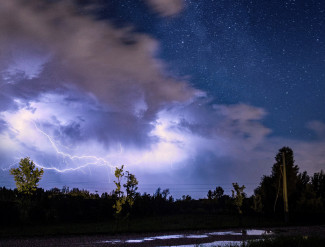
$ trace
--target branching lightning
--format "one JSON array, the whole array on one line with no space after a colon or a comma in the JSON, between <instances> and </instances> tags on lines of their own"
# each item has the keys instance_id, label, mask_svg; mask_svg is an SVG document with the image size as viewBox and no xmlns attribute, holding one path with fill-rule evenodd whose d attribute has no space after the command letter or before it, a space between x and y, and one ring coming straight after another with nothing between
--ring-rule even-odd
<instances>
[{"instance_id":1,"label":"branching lightning","mask_svg":"<svg viewBox=\"0 0 325 247\"><path fill-rule=\"evenodd\" d=\"M121 142L119 145L119 151L115 152L110 151L108 155L89 155L90 149L86 147L86 154L83 153L85 146L84 144L79 147L71 148L63 145L47 132L42 129L41 124L36 121L32 120L28 117L29 126L25 128L26 129L31 127L38 133L30 133L30 129L28 132L33 136L37 135L43 138L43 142L39 142L38 145L45 144L44 148L45 152L49 152L56 155L61 158L62 165L50 165L33 159L36 166L45 170L51 170L60 173L65 173L78 171L86 172L89 168L89 175L91 172L91 167L102 167L107 168L108 174L112 174L117 166L121 165L119 164L112 165L112 161L125 162L133 166L137 166L140 164L144 166L153 162L161 164L166 168L168 163L171 169L173 163L182 161L185 157L184 151L177 143L186 141L183 136L181 136L176 132L172 132L168 129L169 123L167 120L161 123L155 124L155 128L151 135L159 137L161 141L153 144L151 148L146 150L128 150L125 154ZM5 171L18 164L17 160L14 165L13 163L9 168L0 168ZM100 153L104 152L99 147ZM24 132L24 127L20 130Z\"/></svg>"},{"instance_id":2,"label":"branching lightning","mask_svg":"<svg viewBox=\"0 0 325 247\"><path fill-rule=\"evenodd\" d=\"M93 161L71 168L65 168L61 169L56 167L48 167L35 163L35 165L46 170L53 170L60 173L64 173L67 172L80 170L91 166L96 166L107 167L111 169L111 172L117 166L113 165L107 160L101 157L99 157L92 155L74 155L61 151L58 146L51 136L49 135L39 128L35 122L33 122L35 127L37 131L44 135L51 144L56 153L71 160L91 160ZM120 144L120 150L119 154L122 154L123 152L122 146Z\"/></svg>"},{"instance_id":3,"label":"branching lightning","mask_svg":"<svg viewBox=\"0 0 325 247\"><path fill-rule=\"evenodd\" d=\"M18 163L16 162L12 164L6 168L1 168L2 171L7 171L11 169L11 167L13 167Z\"/></svg>"}]
</instances>

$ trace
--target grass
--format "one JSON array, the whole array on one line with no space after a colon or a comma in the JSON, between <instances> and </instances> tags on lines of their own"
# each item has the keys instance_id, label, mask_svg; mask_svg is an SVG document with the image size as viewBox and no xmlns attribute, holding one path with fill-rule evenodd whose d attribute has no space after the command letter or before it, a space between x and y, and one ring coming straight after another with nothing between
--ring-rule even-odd
<instances>
[{"instance_id":1,"label":"grass","mask_svg":"<svg viewBox=\"0 0 325 247\"><path fill-rule=\"evenodd\" d=\"M281 236L279 237L271 238L267 238L260 240L253 240L245 242L245 244L237 245L229 245L226 247L236 247L240 246L251 247L324 247L325 239L320 237L312 236L314 237L300 236ZM218 245L214 246L217 247Z\"/></svg>"}]
</instances>

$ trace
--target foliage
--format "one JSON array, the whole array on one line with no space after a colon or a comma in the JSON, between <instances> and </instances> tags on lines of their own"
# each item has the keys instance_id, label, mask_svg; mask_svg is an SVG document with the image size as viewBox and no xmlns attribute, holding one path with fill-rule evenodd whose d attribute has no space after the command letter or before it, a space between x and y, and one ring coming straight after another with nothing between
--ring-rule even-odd
<instances>
[{"instance_id":1,"label":"foliage","mask_svg":"<svg viewBox=\"0 0 325 247\"><path fill-rule=\"evenodd\" d=\"M239 216L240 222L244 225L281 224L283 209L280 196L277 204L282 210L276 210L277 214L273 214L273 206L277 194L278 184L277 178L282 173L273 168L272 174L262 177L260 186L255 190L255 194L248 198L244 192L244 186L240 186L236 183L233 184L234 188L231 197L224 194L223 188L217 187L214 191L210 191L208 199L193 199L187 194L176 200L171 196L169 189L158 188L152 195L146 193L142 194L137 193L138 182L135 176L127 171L122 167L115 170L115 190L110 193L106 192L100 195L76 188L69 189L66 185L61 189L56 188L46 191L37 187L27 198L24 193L20 193L17 189L13 190L0 187L0 223L4 226L9 224L16 225L27 223L31 225L47 223L58 224L81 222L112 222L114 217L126 219L132 211L132 216L129 221L131 230L137 219L145 220L151 218L151 226L137 225L142 229L153 229L152 225L160 224L163 219L169 218L185 218L184 222L165 222L162 226L154 229L167 230L175 226L185 229L196 228L201 225L215 227L238 227L238 220L234 220ZM290 173L294 175L290 181L296 185L291 192L289 200L290 212L290 219L293 224L317 224L325 222L325 175L323 171L309 176L306 172L299 173L299 168L294 164L293 153L287 147L288 165L293 168ZM215 217L220 217L218 223L208 220ZM279 159L273 166L280 166ZM235 208L239 214L237 215L232 214ZM26 198L28 199L28 205L23 203ZM121 221L120 230L125 222ZM187 219L189 214L191 218Z\"/></svg>"},{"instance_id":2,"label":"foliage","mask_svg":"<svg viewBox=\"0 0 325 247\"><path fill-rule=\"evenodd\" d=\"M117 181L114 181L116 188L114 191L114 195L116 196L116 200L114 206L113 204L113 209L114 207L116 211L115 212L116 216L120 215L123 209L126 202L130 210L130 208L132 208L136 194L138 182L135 176L128 171L127 170L124 174L123 168L124 170L124 165L122 165L121 168L116 167L115 174ZM126 179L126 183L122 185L125 188L126 192L126 197L124 194L121 183L123 179ZM128 211L127 215L127 217L129 213Z\"/></svg>"},{"instance_id":3,"label":"foliage","mask_svg":"<svg viewBox=\"0 0 325 247\"><path fill-rule=\"evenodd\" d=\"M322 169L319 173L315 173L313 177L311 179L311 184L315 192L317 197L320 197L325 198L325 174Z\"/></svg>"},{"instance_id":4,"label":"foliage","mask_svg":"<svg viewBox=\"0 0 325 247\"><path fill-rule=\"evenodd\" d=\"M250 207L255 211L253 212L260 213L261 213L263 208L262 199L260 195L258 193L257 195L253 195L252 197L253 201L253 205Z\"/></svg>"},{"instance_id":5,"label":"foliage","mask_svg":"<svg viewBox=\"0 0 325 247\"><path fill-rule=\"evenodd\" d=\"M209 190L207 195L208 199L213 200L213 199L217 199L217 200L221 198L223 196L224 192L223 188L219 186L213 191Z\"/></svg>"},{"instance_id":6,"label":"foliage","mask_svg":"<svg viewBox=\"0 0 325 247\"><path fill-rule=\"evenodd\" d=\"M244 246L249 247L297 247L295 246L304 247L311 247L309 246L318 247L323 247L324 245L324 239L319 237L311 236L313 237L303 236L280 236L282 237L277 237L267 238L260 240L254 240L248 241L248 243Z\"/></svg>"},{"instance_id":7,"label":"foliage","mask_svg":"<svg viewBox=\"0 0 325 247\"><path fill-rule=\"evenodd\" d=\"M299 176L299 167L295 165L294 156L292 149L288 147L282 147L278 152L275 157L276 164L275 162L272 168L272 172L270 176L263 176L259 187L255 191L255 195L259 195L261 198L264 212L268 213L275 212L283 212L283 190L280 188L283 188L283 180L282 171L283 163L282 156L284 153L286 167L287 187L289 206L289 211L293 210L293 207L296 203L299 196L299 192L297 190L297 185L303 185L307 178L303 175Z\"/></svg>"},{"instance_id":8,"label":"foliage","mask_svg":"<svg viewBox=\"0 0 325 247\"><path fill-rule=\"evenodd\" d=\"M245 186L240 186L236 183L232 183L234 190L232 190L232 197L234 200L234 204L236 207L239 214L242 214L242 212L241 208L243 204L243 201L245 197L245 193L243 192L245 188Z\"/></svg>"},{"instance_id":9,"label":"foliage","mask_svg":"<svg viewBox=\"0 0 325 247\"><path fill-rule=\"evenodd\" d=\"M126 196L125 198L124 193L121 189L121 180L123 179L124 175L123 168L124 170L124 165L122 165L121 168L116 167L115 174L116 179L117 177L117 181L114 181L116 188L114 192L117 198L114 205L113 206L116 210L116 215L119 215L121 212L123 208L123 206L126 202Z\"/></svg>"},{"instance_id":10,"label":"foliage","mask_svg":"<svg viewBox=\"0 0 325 247\"><path fill-rule=\"evenodd\" d=\"M260 197L264 214L279 213L283 212L282 186L282 153L284 153L285 157L287 180L287 184L289 207L289 212L295 213L298 212L312 212L317 213L324 211L325 201L325 175L322 171L310 177L306 172L299 173L299 167L295 165L294 156L292 149L288 147L282 147L275 156L276 163L272 166L272 172L270 176L263 176L259 187L255 189L255 193L254 197Z\"/></svg>"},{"instance_id":11,"label":"foliage","mask_svg":"<svg viewBox=\"0 0 325 247\"><path fill-rule=\"evenodd\" d=\"M282 189L282 174L283 160L282 156L284 153L285 159L286 171L288 196L289 198L295 193L297 181L298 181L298 177L299 167L295 164L294 155L292 149L288 147L284 147L280 149L279 149L278 153L277 153L275 158L276 162L273 166L272 169L272 173L271 177L273 177L275 181L275 182L280 181L281 187ZM282 190L279 191L279 196L282 197Z\"/></svg>"},{"instance_id":12,"label":"foliage","mask_svg":"<svg viewBox=\"0 0 325 247\"><path fill-rule=\"evenodd\" d=\"M126 180L127 178L126 184L123 185L123 187L125 187L127 195L126 197L126 201L130 207L132 207L134 203L134 201L136 194L138 182L135 176L128 171L126 171Z\"/></svg>"},{"instance_id":13,"label":"foliage","mask_svg":"<svg viewBox=\"0 0 325 247\"><path fill-rule=\"evenodd\" d=\"M10 169L10 172L12 176L13 174L16 184L17 190L22 193L30 195L34 192L36 191L38 183L40 180L44 172L43 169L41 169L35 168L35 165L33 161L31 161L29 157L28 157L21 159L19 163L19 167Z\"/></svg>"}]
</instances>

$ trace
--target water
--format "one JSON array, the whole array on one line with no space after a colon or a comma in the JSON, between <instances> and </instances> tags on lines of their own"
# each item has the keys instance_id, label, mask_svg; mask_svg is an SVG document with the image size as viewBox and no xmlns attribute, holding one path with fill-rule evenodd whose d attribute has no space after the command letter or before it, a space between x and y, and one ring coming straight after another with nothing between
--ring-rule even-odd
<instances>
[{"instance_id":1,"label":"water","mask_svg":"<svg viewBox=\"0 0 325 247\"><path fill-rule=\"evenodd\" d=\"M142 243L148 241L159 240L180 239L180 238L197 239L207 238L210 236L228 236L226 235L233 236L255 236L268 235L273 234L273 232L264 230L252 229L247 229L249 230L237 231L227 231L213 232L209 232L204 234L176 235L165 235L148 237L133 239L129 239L124 241L116 239L114 240L101 241L100 243L113 243L111 244L120 243ZM206 247L219 246L221 247L231 245L229 244L236 245L241 245L239 244L243 241L213 241L215 242L207 243L203 243L199 246ZM194 247L197 245L177 245L177 247Z\"/></svg>"},{"instance_id":2,"label":"water","mask_svg":"<svg viewBox=\"0 0 325 247\"><path fill-rule=\"evenodd\" d=\"M101 241L98 243L113 243L113 244L117 243L121 243L123 241L119 240L104 240L106 241Z\"/></svg>"},{"instance_id":3,"label":"water","mask_svg":"<svg viewBox=\"0 0 325 247\"><path fill-rule=\"evenodd\" d=\"M223 235L221 236L227 235L231 235L233 236L238 235L255 236L267 235L274 234L270 231L264 230L248 229L250 230L238 231L232 231L216 232L212 232L208 234L211 235Z\"/></svg>"},{"instance_id":4,"label":"water","mask_svg":"<svg viewBox=\"0 0 325 247\"><path fill-rule=\"evenodd\" d=\"M162 235L164 236L160 236L152 237L154 239L165 240L172 239L183 238L186 236L184 235Z\"/></svg>"},{"instance_id":5,"label":"water","mask_svg":"<svg viewBox=\"0 0 325 247\"><path fill-rule=\"evenodd\" d=\"M208 234L213 235L221 235L219 236L230 235L234 236L237 235L243 235L242 232L228 231L224 231L226 232L213 232Z\"/></svg>"},{"instance_id":6,"label":"water","mask_svg":"<svg viewBox=\"0 0 325 247\"><path fill-rule=\"evenodd\" d=\"M230 245L235 246L240 246L242 243L242 241L214 241L216 242L207 243L203 243L198 246L203 247L226 247ZM166 246L158 246L161 247L195 247L198 245L194 244L192 245L184 245Z\"/></svg>"},{"instance_id":7,"label":"water","mask_svg":"<svg viewBox=\"0 0 325 247\"><path fill-rule=\"evenodd\" d=\"M181 238L185 238L188 236L182 235L161 235L163 236L158 236L148 237L137 239L130 239L125 241L125 243L141 243L146 241L161 240L176 239ZM100 243L119 243L116 240L114 241L103 241ZM120 243L123 241L119 240Z\"/></svg>"},{"instance_id":8,"label":"water","mask_svg":"<svg viewBox=\"0 0 325 247\"><path fill-rule=\"evenodd\" d=\"M143 240L141 239L138 239L134 240L126 240L125 243L139 243L144 242L144 238Z\"/></svg>"},{"instance_id":9,"label":"water","mask_svg":"<svg viewBox=\"0 0 325 247\"><path fill-rule=\"evenodd\" d=\"M265 235L269 235L274 234L270 231L262 230L250 229L252 230L247 230L246 235L251 235L258 236Z\"/></svg>"},{"instance_id":10,"label":"water","mask_svg":"<svg viewBox=\"0 0 325 247\"><path fill-rule=\"evenodd\" d=\"M206 238L209 236L207 235L190 235L186 236L186 238Z\"/></svg>"}]
</instances>

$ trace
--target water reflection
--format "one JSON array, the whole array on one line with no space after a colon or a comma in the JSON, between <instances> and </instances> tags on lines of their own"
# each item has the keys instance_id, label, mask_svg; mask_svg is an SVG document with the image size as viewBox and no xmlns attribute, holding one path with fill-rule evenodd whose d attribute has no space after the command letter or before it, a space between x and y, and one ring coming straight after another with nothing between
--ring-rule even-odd
<instances>
[{"instance_id":1,"label":"water reflection","mask_svg":"<svg viewBox=\"0 0 325 247\"><path fill-rule=\"evenodd\" d=\"M160 240L165 240L185 238L194 239L198 239L207 238L210 236L228 236L226 235L233 236L255 236L268 235L273 234L273 232L265 230L251 229L245 230L247 229L240 231L226 231L210 232L203 234L193 234L185 235L187 234L179 235L165 235L148 237L133 239L129 239L124 241L116 239L114 240L101 241L100 243L110 243L114 244L119 243L142 243L147 241ZM230 244L235 245L236 245L243 242L241 241L213 241L215 242L208 243L204 243L200 244L200 246L205 247L218 246L222 246L220 247L226 246ZM194 247L197 245L176 245L179 247Z\"/></svg>"},{"instance_id":2,"label":"water reflection","mask_svg":"<svg viewBox=\"0 0 325 247\"><path fill-rule=\"evenodd\" d=\"M207 243L203 243L198 246L203 247L226 247L231 245L232 246L241 246L242 242L243 241L214 241L216 242ZM159 246L162 247L195 247L198 245L193 244L191 245L184 245L166 246Z\"/></svg>"},{"instance_id":3,"label":"water reflection","mask_svg":"<svg viewBox=\"0 0 325 247\"><path fill-rule=\"evenodd\" d=\"M152 238L162 240L172 239L183 238L187 236L183 235L165 235L163 236L157 236Z\"/></svg>"},{"instance_id":4,"label":"water reflection","mask_svg":"<svg viewBox=\"0 0 325 247\"><path fill-rule=\"evenodd\" d=\"M235 235L239 236L237 235L259 236L264 235L268 235L272 234L272 232L267 230L263 230L249 229L250 230L235 231L231 231L213 232L207 234L212 235L223 235L221 236L228 235L235 236Z\"/></svg>"},{"instance_id":5,"label":"water reflection","mask_svg":"<svg viewBox=\"0 0 325 247\"><path fill-rule=\"evenodd\" d=\"M187 235L186 238L206 238L209 236L207 235Z\"/></svg>"},{"instance_id":6,"label":"water reflection","mask_svg":"<svg viewBox=\"0 0 325 247\"><path fill-rule=\"evenodd\" d=\"M208 234L211 235L223 235L221 236L228 235L233 235L231 236L238 235L243 235L242 232L228 231L224 231L226 232L212 232Z\"/></svg>"},{"instance_id":7,"label":"water reflection","mask_svg":"<svg viewBox=\"0 0 325 247\"><path fill-rule=\"evenodd\" d=\"M253 236L257 235L255 236L267 235L271 235L272 233L271 231L267 230L260 230L252 229L250 230L246 230L246 235L255 235Z\"/></svg>"}]
</instances>

